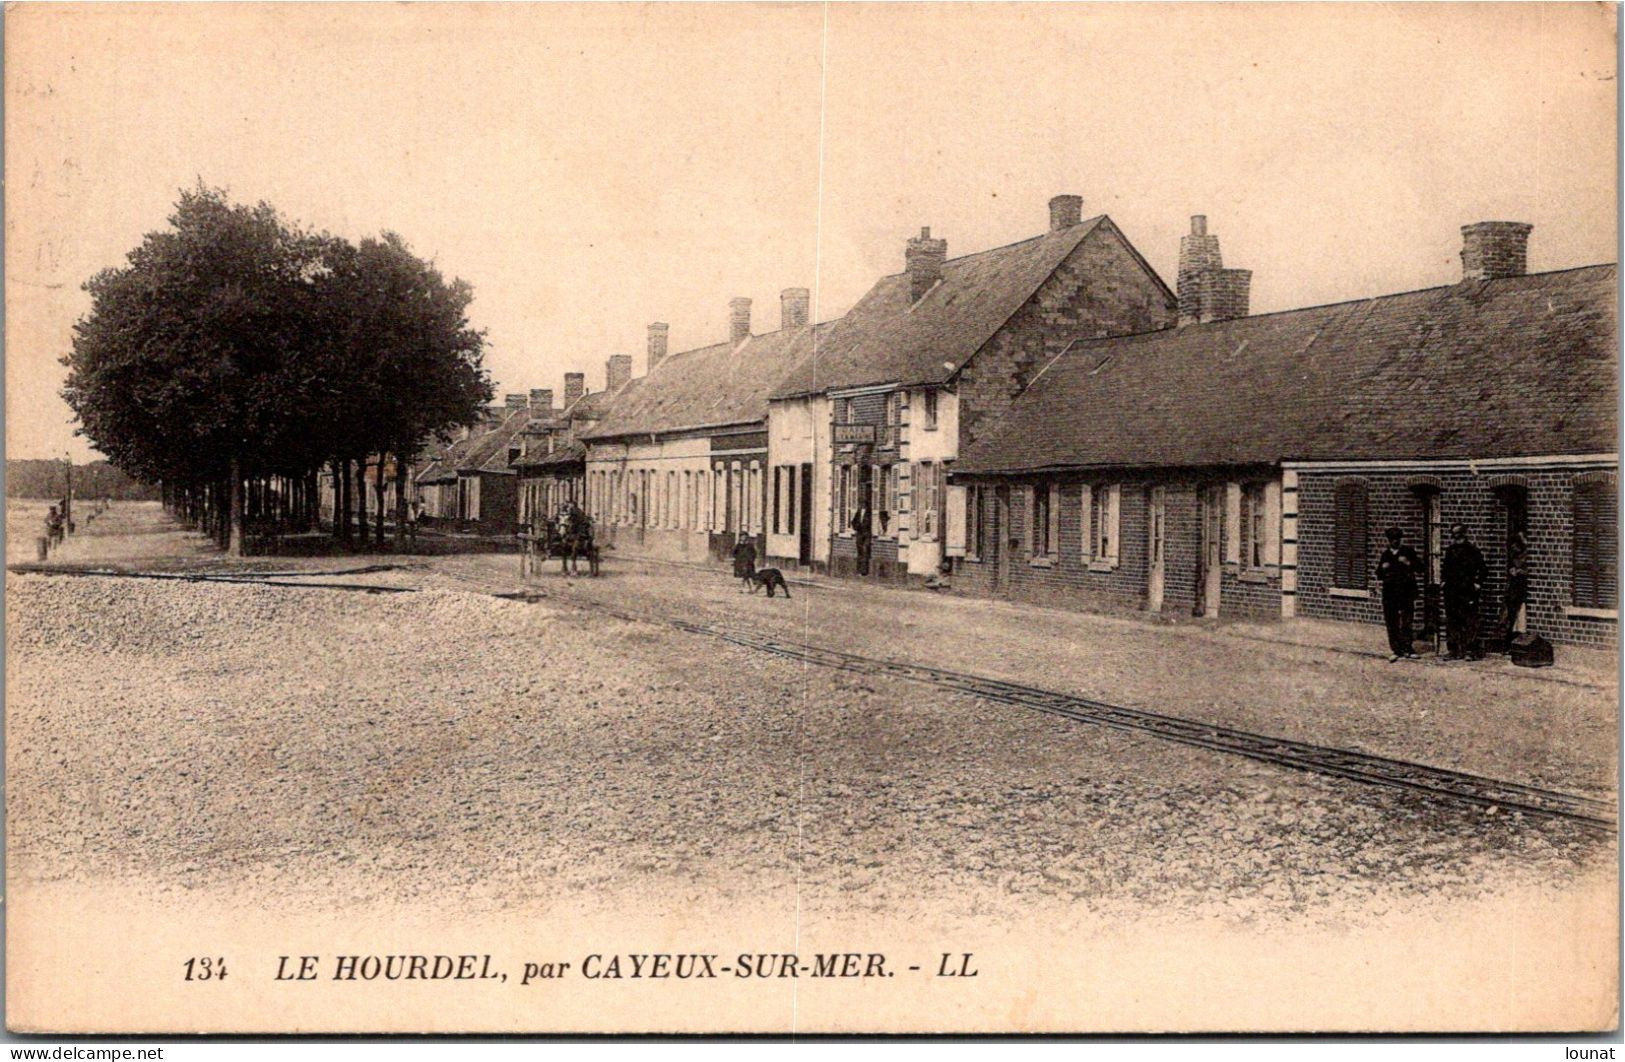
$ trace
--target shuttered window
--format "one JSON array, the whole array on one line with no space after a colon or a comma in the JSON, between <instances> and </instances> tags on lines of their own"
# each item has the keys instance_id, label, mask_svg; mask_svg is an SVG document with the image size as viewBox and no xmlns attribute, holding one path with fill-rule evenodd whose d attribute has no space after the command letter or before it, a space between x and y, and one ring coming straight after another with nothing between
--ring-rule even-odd
<instances>
[{"instance_id":1,"label":"shuttered window","mask_svg":"<svg viewBox=\"0 0 1625 1062\"><path fill-rule=\"evenodd\" d=\"M1367 589L1367 489L1363 482L1350 480L1337 484L1334 495L1334 551L1333 586L1346 589Z\"/></svg>"},{"instance_id":2,"label":"shuttered window","mask_svg":"<svg viewBox=\"0 0 1625 1062\"><path fill-rule=\"evenodd\" d=\"M1041 484L1033 489L1032 528L1031 537L1033 557L1050 556L1053 552L1053 520L1054 510L1051 486Z\"/></svg>"},{"instance_id":3,"label":"shuttered window","mask_svg":"<svg viewBox=\"0 0 1625 1062\"><path fill-rule=\"evenodd\" d=\"M1572 597L1574 606L1614 610L1618 604L1617 569L1617 485L1609 482L1591 481L1575 483L1573 505Z\"/></svg>"}]
</instances>

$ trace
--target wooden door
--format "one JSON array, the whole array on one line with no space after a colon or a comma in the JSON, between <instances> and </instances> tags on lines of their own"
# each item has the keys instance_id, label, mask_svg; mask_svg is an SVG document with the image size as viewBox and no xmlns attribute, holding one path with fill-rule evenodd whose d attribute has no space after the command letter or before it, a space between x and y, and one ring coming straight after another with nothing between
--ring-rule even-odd
<instances>
[{"instance_id":1,"label":"wooden door","mask_svg":"<svg viewBox=\"0 0 1625 1062\"><path fill-rule=\"evenodd\" d=\"M809 463L802 463L800 467L799 480L799 501L797 507L798 539L798 561L803 566L810 566L813 561L813 515L812 474L813 466Z\"/></svg>"},{"instance_id":2,"label":"wooden door","mask_svg":"<svg viewBox=\"0 0 1625 1062\"><path fill-rule=\"evenodd\" d=\"M1218 616L1220 608L1222 564L1222 522L1224 502L1224 488L1219 485L1201 490L1201 526L1200 559L1201 577L1198 589L1201 605L1201 614L1208 617Z\"/></svg>"}]
</instances>

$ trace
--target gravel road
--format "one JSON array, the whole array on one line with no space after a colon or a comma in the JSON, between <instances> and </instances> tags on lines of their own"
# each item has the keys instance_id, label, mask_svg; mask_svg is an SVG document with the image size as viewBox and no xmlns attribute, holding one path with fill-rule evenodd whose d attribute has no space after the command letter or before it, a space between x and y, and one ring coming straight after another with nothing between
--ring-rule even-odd
<instances>
[{"instance_id":1,"label":"gravel road","mask_svg":"<svg viewBox=\"0 0 1625 1062\"><path fill-rule=\"evenodd\" d=\"M1613 860L1613 844L1568 826L1427 804L1411 797L1301 775L887 680L825 671L655 626L447 588L421 573L422 593L379 596L311 589L11 575L7 596L10 873L24 882L136 878L183 890L227 885L338 905L454 895L467 904L729 904L794 893L808 915L877 911L903 918L928 910L981 918L1037 906L1150 920L1200 911L1245 924L1258 919L1334 921L1405 904L1536 886L1556 888ZM842 637L898 642L851 621Z\"/></svg>"}]
</instances>

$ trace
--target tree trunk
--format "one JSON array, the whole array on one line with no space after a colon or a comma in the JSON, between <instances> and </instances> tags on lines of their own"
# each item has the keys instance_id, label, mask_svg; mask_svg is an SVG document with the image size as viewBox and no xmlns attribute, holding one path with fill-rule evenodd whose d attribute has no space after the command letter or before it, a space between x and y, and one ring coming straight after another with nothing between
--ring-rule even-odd
<instances>
[{"instance_id":1,"label":"tree trunk","mask_svg":"<svg viewBox=\"0 0 1625 1062\"><path fill-rule=\"evenodd\" d=\"M358 531L358 544L365 550L370 542L367 522L367 499L366 462L364 457L356 461L355 476L355 497Z\"/></svg>"},{"instance_id":2,"label":"tree trunk","mask_svg":"<svg viewBox=\"0 0 1625 1062\"><path fill-rule=\"evenodd\" d=\"M350 519L351 501L351 489L349 473L350 463L346 460L335 460L335 523L341 541L346 545L351 544L352 534Z\"/></svg>"},{"instance_id":3,"label":"tree trunk","mask_svg":"<svg viewBox=\"0 0 1625 1062\"><path fill-rule=\"evenodd\" d=\"M406 462L402 456L402 452L398 450L396 454L395 475L395 485L396 489L394 547L396 553L405 552L405 527L407 507L406 499L407 479Z\"/></svg>"},{"instance_id":4,"label":"tree trunk","mask_svg":"<svg viewBox=\"0 0 1625 1062\"><path fill-rule=\"evenodd\" d=\"M385 455L380 452L375 477L376 505L376 519L375 523L376 531L375 540L381 549L385 539L385 493L386 489L385 472Z\"/></svg>"},{"instance_id":5,"label":"tree trunk","mask_svg":"<svg viewBox=\"0 0 1625 1062\"><path fill-rule=\"evenodd\" d=\"M243 486L238 458L233 455L230 466L230 481L228 554L233 557L241 557L243 553Z\"/></svg>"}]
</instances>

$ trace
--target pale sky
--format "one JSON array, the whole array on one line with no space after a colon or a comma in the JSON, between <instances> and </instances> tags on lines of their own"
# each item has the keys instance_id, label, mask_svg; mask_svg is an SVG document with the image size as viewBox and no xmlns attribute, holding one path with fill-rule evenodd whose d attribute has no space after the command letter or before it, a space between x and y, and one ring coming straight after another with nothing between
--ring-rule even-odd
<instances>
[{"instance_id":1,"label":"pale sky","mask_svg":"<svg viewBox=\"0 0 1625 1062\"><path fill-rule=\"evenodd\" d=\"M1530 268L1541 271L1617 260L1614 9L1595 5L1009 5L707 4L481 6L144 4L127 6L11 6L5 13L8 456L89 455L58 395L73 322L90 307L80 285L163 225L179 189L202 179L244 202L267 200L295 221L356 239L389 228L474 289L473 322L489 331L487 363L501 392L561 386L563 372L581 370L598 391L609 354L631 353L641 375L646 324L669 321L674 352L726 338L729 297L752 297L756 332L777 328L782 287L812 287L819 320L840 315L881 275L901 270L904 240L928 224L955 257L1042 233L1050 195L1081 194L1085 217L1107 212L1169 284L1189 214L1207 213L1228 265L1252 269L1254 313L1455 282L1462 224L1485 219L1531 221Z\"/></svg>"}]
</instances>

